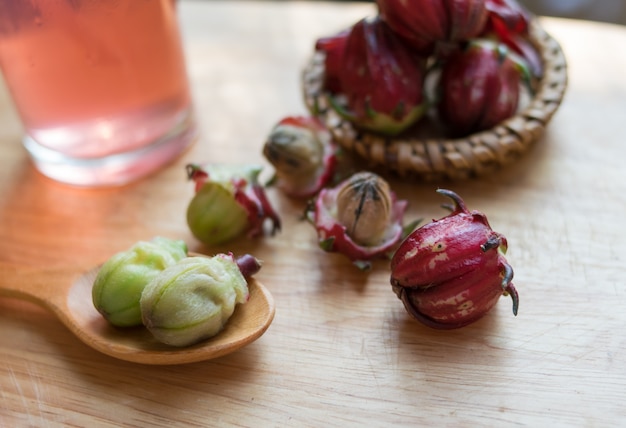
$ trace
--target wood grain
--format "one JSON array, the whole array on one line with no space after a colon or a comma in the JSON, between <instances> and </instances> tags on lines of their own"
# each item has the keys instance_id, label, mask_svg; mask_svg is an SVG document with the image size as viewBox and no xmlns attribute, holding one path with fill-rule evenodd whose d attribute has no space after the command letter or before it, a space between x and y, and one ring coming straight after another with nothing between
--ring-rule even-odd
<instances>
[{"instance_id":1,"label":"wood grain","mask_svg":"<svg viewBox=\"0 0 626 428\"><path fill-rule=\"evenodd\" d=\"M150 178L122 188L89 190L60 186L35 172L20 145L21 127L3 84L0 93L0 260L14 268L92 266L136 241L158 235L185 240L192 251L251 253L265 261L258 278L275 297L276 317L262 338L238 352L212 361L181 366L150 367L117 360L94 351L78 340L48 311L13 298L0 298L0 427L121 426L391 426L618 426L626 416L626 287L624 283L626 238L623 216L626 205L624 122L626 115L626 52L626 29L612 25L553 19L542 20L545 29L560 42L569 64L568 92L542 138L518 163L491 176L462 183L390 181L399 196L410 201L407 219L444 216L436 186L449 187L461 195L471 209L485 211L494 229L509 238L508 255L520 295L519 315L513 318L509 300L504 298L486 318L467 328L445 332L431 330L412 320L391 290L387 261L376 262L370 272L360 272L339 255L327 255L317 248L313 228L300 219L304 203L290 200L272 188L268 194L283 218L283 230L279 235L256 240L243 239L224 247L206 248L193 238L186 226L184 213L194 187L185 180L184 165L191 161L262 163L271 172L260 151L269 129L284 116L306 112L300 91L300 72L309 57L315 38L342 29L374 10L371 3L216 1L179 3L188 63L203 138L179 160Z\"/></svg>"}]
</instances>

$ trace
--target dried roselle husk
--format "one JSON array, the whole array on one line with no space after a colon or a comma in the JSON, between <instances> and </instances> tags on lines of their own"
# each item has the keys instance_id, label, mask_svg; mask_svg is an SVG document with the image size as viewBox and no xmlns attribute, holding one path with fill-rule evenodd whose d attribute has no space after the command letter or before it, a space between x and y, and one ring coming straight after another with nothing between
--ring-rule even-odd
<instances>
[{"instance_id":1,"label":"dried roselle husk","mask_svg":"<svg viewBox=\"0 0 626 428\"><path fill-rule=\"evenodd\" d=\"M296 198L308 198L313 196L317 193L333 179L337 163L337 148L328 129L318 118L305 116L296 116L283 118L271 131L263 149L263 154L275 168L275 178L271 181L275 184L289 196Z\"/></svg>"},{"instance_id":2,"label":"dried roselle husk","mask_svg":"<svg viewBox=\"0 0 626 428\"><path fill-rule=\"evenodd\" d=\"M403 218L407 205L407 200L398 200L386 181L376 174L369 172L358 172L333 188L323 189L307 210L307 218L316 228L320 247L326 252L338 252L346 256L360 269L369 269L372 259L388 257L395 247L406 234L414 228L415 223L403 227Z\"/></svg>"},{"instance_id":3,"label":"dried roselle husk","mask_svg":"<svg viewBox=\"0 0 626 428\"><path fill-rule=\"evenodd\" d=\"M281 222L279 217L267 198L264 187L258 182L258 176L261 171L261 167L248 165L222 165L212 164L208 165L188 164L187 169L188 178L195 182L195 193L187 209L187 223L194 236L207 245L215 245L227 242L245 233L252 238L262 234L265 221L270 220L272 234L280 230Z\"/></svg>"},{"instance_id":4,"label":"dried roselle husk","mask_svg":"<svg viewBox=\"0 0 626 428\"><path fill-rule=\"evenodd\" d=\"M487 10L485 6L485 0L414 0L410 1L398 0L376 0L383 20L389 24L393 31L409 42L417 50L424 53L431 53L437 43L444 43L464 41L475 37L482 31L487 19Z\"/></svg>"},{"instance_id":5,"label":"dried roselle husk","mask_svg":"<svg viewBox=\"0 0 626 428\"><path fill-rule=\"evenodd\" d=\"M503 44L489 40L476 39L469 42L463 50L456 52L448 58L442 69L439 86L439 101L438 110L440 117L452 135L461 136L489 128L514 115L518 108L521 84L527 82L529 74L526 63L513 53Z\"/></svg>"},{"instance_id":6,"label":"dried roselle husk","mask_svg":"<svg viewBox=\"0 0 626 428\"><path fill-rule=\"evenodd\" d=\"M458 328L476 321L492 309L501 295L510 295L513 302L513 314L517 315L519 300L518 294L512 282L513 270L504 257L507 247L506 237L492 230L485 215L477 211L469 211L461 197L449 190L441 189L437 192L451 198L455 204L452 212L447 216L418 228L405 239L392 257L390 282L393 290L410 314L419 321L433 328L447 329Z\"/></svg>"},{"instance_id":7,"label":"dried roselle husk","mask_svg":"<svg viewBox=\"0 0 626 428\"><path fill-rule=\"evenodd\" d=\"M416 54L408 45L392 32L390 28L378 16L370 19L362 19L353 26L346 41L342 63L338 76L342 96L345 96L345 103L341 102L338 97L330 96L331 105L344 118L352 122L358 127L388 135L397 135L417 122L425 113L427 105L422 89L425 72L425 59Z\"/></svg>"}]
</instances>

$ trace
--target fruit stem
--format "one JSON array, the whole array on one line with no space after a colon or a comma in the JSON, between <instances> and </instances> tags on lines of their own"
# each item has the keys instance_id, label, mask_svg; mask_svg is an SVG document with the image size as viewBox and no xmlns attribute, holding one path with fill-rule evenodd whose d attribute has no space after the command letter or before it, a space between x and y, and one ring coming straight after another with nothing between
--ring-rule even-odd
<instances>
[{"instance_id":1,"label":"fruit stem","mask_svg":"<svg viewBox=\"0 0 626 428\"><path fill-rule=\"evenodd\" d=\"M440 188L435 191L440 194L446 196L450 198L454 201L455 205L453 212L461 212L470 213L466 206L464 201L459 195L454 192L450 190Z\"/></svg>"}]
</instances>

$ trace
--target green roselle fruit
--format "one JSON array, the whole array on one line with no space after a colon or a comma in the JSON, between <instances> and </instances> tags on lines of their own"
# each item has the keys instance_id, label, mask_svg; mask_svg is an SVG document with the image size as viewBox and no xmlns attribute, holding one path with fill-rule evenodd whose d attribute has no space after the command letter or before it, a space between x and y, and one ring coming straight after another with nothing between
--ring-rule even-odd
<instances>
[{"instance_id":1,"label":"green roselle fruit","mask_svg":"<svg viewBox=\"0 0 626 428\"><path fill-rule=\"evenodd\" d=\"M249 297L247 281L239 266L231 254L219 254L212 257L189 257L166 269L146 286L140 300L143 323L158 341L174 346L187 346L216 335L222 330L233 313L237 304L245 303Z\"/></svg>"},{"instance_id":2,"label":"green roselle fruit","mask_svg":"<svg viewBox=\"0 0 626 428\"><path fill-rule=\"evenodd\" d=\"M162 271L187 256L187 245L182 241L158 237L153 238L150 242L140 241L127 250L116 254L103 264L98 273L92 288L92 299L95 307L111 324L122 327L139 325L142 323L139 303L142 291L147 284Z\"/></svg>"},{"instance_id":3,"label":"green roselle fruit","mask_svg":"<svg viewBox=\"0 0 626 428\"><path fill-rule=\"evenodd\" d=\"M187 209L187 223L194 236L207 245L218 245L232 240L245 233L252 238L262 234L265 220L270 219L272 224L272 234L280 229L281 223L278 215L273 208L266 196L264 187L258 182L258 176L261 171L260 167L249 165L205 165L189 164L187 168L188 178L194 181L196 193L190 202Z\"/></svg>"}]
</instances>

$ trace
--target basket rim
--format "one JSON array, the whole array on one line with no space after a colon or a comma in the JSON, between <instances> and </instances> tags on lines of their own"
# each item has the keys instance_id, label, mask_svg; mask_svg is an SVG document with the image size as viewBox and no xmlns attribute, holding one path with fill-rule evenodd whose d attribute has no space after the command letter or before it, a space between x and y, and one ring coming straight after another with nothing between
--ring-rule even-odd
<instances>
[{"instance_id":1,"label":"basket rim","mask_svg":"<svg viewBox=\"0 0 626 428\"><path fill-rule=\"evenodd\" d=\"M302 87L305 103L311 114L318 117L328 128L337 144L367 162L370 167L395 172L403 176L412 176L428 180L443 178L462 179L485 174L519 159L541 136L564 98L568 81L566 59L559 43L534 18L529 28L530 38L539 50L544 68L544 73L537 85L534 95L525 106L514 115L492 128L457 138L434 137L430 138L406 137L391 137L359 129L336 113L328 103L329 93L323 90L324 54L315 51L302 71Z\"/></svg>"}]
</instances>

